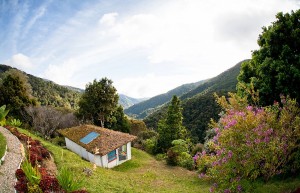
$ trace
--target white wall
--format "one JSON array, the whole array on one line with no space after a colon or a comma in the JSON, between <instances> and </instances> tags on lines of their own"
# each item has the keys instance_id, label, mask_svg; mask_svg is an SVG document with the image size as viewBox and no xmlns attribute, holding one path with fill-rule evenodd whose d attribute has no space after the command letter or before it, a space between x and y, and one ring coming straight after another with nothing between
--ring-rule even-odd
<instances>
[{"instance_id":1,"label":"white wall","mask_svg":"<svg viewBox=\"0 0 300 193\"><path fill-rule=\"evenodd\" d=\"M127 160L130 160L131 158L131 142L128 142L127 145Z\"/></svg>"},{"instance_id":2,"label":"white wall","mask_svg":"<svg viewBox=\"0 0 300 193\"><path fill-rule=\"evenodd\" d=\"M103 156L97 155L95 155L89 152L87 152L85 148L84 148L72 141L67 138L65 138L67 148L80 156L92 162L92 163L96 163L96 165L102 167L111 168L116 166L120 164L118 158L119 158L118 151L116 151L117 157L114 161L108 162L108 156L107 154ZM131 159L131 142L127 143L127 159L126 161ZM121 162L121 163L125 162L125 160Z\"/></svg>"}]
</instances>

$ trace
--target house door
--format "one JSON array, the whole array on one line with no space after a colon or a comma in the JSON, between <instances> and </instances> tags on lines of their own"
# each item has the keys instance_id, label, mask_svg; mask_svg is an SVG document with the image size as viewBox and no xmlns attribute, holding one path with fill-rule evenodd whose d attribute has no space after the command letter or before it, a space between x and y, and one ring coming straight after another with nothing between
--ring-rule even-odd
<instances>
[{"instance_id":1,"label":"house door","mask_svg":"<svg viewBox=\"0 0 300 193\"><path fill-rule=\"evenodd\" d=\"M127 145L126 144L124 145L119 148L118 149L119 161L122 161L127 159Z\"/></svg>"}]
</instances>

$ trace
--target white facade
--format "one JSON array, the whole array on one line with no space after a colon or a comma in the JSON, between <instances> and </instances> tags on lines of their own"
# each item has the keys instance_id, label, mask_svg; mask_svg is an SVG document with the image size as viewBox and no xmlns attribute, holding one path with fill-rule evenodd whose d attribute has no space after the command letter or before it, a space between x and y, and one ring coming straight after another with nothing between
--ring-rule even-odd
<instances>
[{"instance_id":1,"label":"white facade","mask_svg":"<svg viewBox=\"0 0 300 193\"><path fill-rule=\"evenodd\" d=\"M80 156L85 159L91 162L96 164L98 166L108 168L112 168L116 166L125 162L126 161L131 159L131 142L129 142L126 144L120 147L115 150L116 154L115 155L115 159L111 159L109 162L108 155L109 154L103 155L105 156L95 155L87 151L86 150L86 149L67 138L65 138L67 148ZM121 155L120 152L125 153Z\"/></svg>"}]
</instances>

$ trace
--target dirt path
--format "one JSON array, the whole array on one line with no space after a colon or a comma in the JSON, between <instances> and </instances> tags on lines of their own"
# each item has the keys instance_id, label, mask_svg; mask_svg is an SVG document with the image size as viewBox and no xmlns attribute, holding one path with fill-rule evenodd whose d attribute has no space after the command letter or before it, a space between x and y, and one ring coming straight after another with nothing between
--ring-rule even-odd
<instances>
[{"instance_id":1,"label":"dirt path","mask_svg":"<svg viewBox=\"0 0 300 193\"><path fill-rule=\"evenodd\" d=\"M6 137L8 150L3 165L0 166L0 192L3 193L10 193L14 192L15 176L15 171L17 170L20 163L22 159L21 148L20 149L21 143L11 132L6 129L2 127L0 127L0 132Z\"/></svg>"}]
</instances>

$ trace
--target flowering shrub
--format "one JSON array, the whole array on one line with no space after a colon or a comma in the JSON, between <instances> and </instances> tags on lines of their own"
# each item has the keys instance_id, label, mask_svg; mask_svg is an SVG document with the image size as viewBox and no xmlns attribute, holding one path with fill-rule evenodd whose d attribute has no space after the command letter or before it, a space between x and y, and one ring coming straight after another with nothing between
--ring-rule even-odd
<instances>
[{"instance_id":1,"label":"flowering shrub","mask_svg":"<svg viewBox=\"0 0 300 193\"><path fill-rule=\"evenodd\" d=\"M278 174L294 172L298 171L300 167L298 156L300 152L299 146L300 132L300 111L295 100L282 98L282 108L277 102L272 106L262 108L251 106L247 106L246 100L234 94L230 94L229 102L223 97L218 98L218 103L226 110L218 122L212 122L213 129L215 136L206 142L207 151L200 154L195 159L200 173L199 177L208 179L218 183L211 186L211 191L220 190L227 192L241 192L249 187L250 182L260 177L267 181L272 177Z\"/></svg>"}]
</instances>

